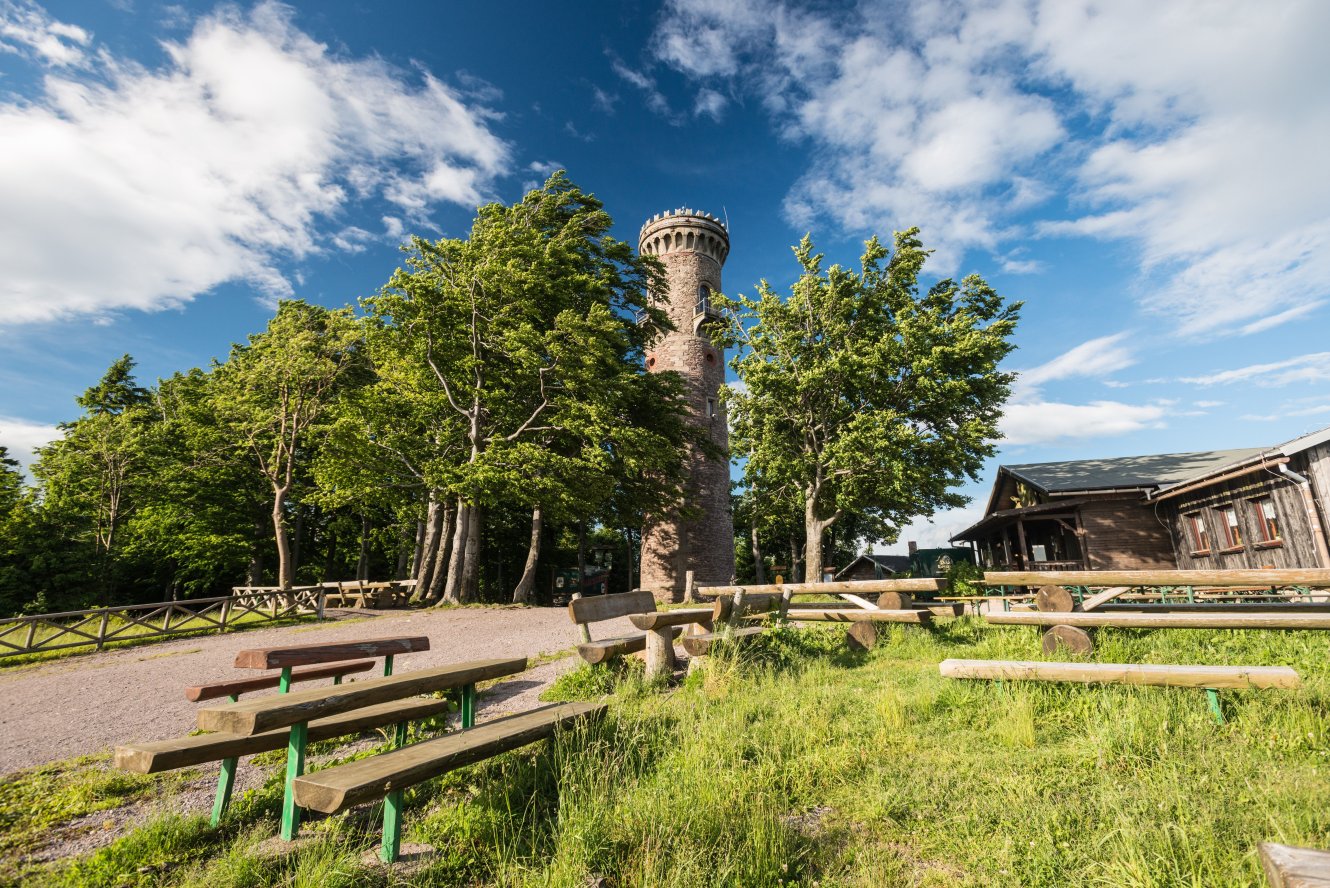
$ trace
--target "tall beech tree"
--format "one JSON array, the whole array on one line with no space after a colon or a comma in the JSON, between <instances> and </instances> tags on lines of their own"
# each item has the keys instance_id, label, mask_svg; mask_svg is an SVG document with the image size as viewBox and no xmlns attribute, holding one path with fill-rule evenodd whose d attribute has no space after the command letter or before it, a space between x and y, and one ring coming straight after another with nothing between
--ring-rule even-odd
<instances>
[{"instance_id":1,"label":"tall beech tree","mask_svg":"<svg viewBox=\"0 0 1330 888\"><path fill-rule=\"evenodd\" d=\"M297 300L283 301L264 332L250 337L247 345L234 345L226 363L213 368L213 407L238 451L259 473L270 487L272 523L278 558L277 582L284 589L293 585L294 573L291 539L287 524L290 497L300 472L308 468L313 432L355 369L362 366L359 352L360 330L348 310L331 310Z\"/></svg>"},{"instance_id":2,"label":"tall beech tree","mask_svg":"<svg viewBox=\"0 0 1330 888\"><path fill-rule=\"evenodd\" d=\"M614 486L603 467L611 462L610 432L621 417L614 410L631 378L640 377L644 345L665 321L661 311L647 308L647 285L659 282L660 267L608 235L612 222L597 199L580 191L561 171L515 205L490 204L480 209L467 239L412 240L408 258L380 294L366 301L372 324L394 336L399 360L415 369L402 371L433 391L427 399L440 405L435 434L443 442L459 424L465 448L461 460L430 475L431 487L455 497L456 509L442 601L471 601L476 594L483 509L499 503L524 503L532 510L532 551L538 547L547 511L587 513L595 500L607 500ZM529 594L533 574L528 570L518 589ZM646 316L643 324L632 323L638 313Z\"/></svg>"},{"instance_id":3,"label":"tall beech tree","mask_svg":"<svg viewBox=\"0 0 1330 888\"><path fill-rule=\"evenodd\" d=\"M734 451L747 458L746 477L772 500L795 494L803 506L805 577L815 582L822 574L824 532L851 514L866 532L884 536L908 521L967 501L951 489L965 478L975 479L999 436L997 425L1015 375L997 369L1010 350L1020 305L1006 302L975 274L958 283L945 278L923 292L918 279L928 254L914 229L898 233L891 253L875 237L867 242L858 272L835 265L825 269L808 236L793 250L802 272L785 299L762 280L755 298L717 299L731 317L725 340L738 351L730 363L743 387L727 389Z\"/></svg>"}]
</instances>

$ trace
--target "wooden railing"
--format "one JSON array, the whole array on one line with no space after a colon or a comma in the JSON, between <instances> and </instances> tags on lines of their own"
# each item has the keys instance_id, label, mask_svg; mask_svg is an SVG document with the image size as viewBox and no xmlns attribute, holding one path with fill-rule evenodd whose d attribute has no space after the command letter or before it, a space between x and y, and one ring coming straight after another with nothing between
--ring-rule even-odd
<instances>
[{"instance_id":1,"label":"wooden railing","mask_svg":"<svg viewBox=\"0 0 1330 888\"><path fill-rule=\"evenodd\" d=\"M0 657L84 647L100 650L112 642L157 638L199 631L221 631L238 625L308 616L323 617L325 591L323 586L288 590L245 590L231 596L105 608L18 617L0 620Z\"/></svg>"}]
</instances>

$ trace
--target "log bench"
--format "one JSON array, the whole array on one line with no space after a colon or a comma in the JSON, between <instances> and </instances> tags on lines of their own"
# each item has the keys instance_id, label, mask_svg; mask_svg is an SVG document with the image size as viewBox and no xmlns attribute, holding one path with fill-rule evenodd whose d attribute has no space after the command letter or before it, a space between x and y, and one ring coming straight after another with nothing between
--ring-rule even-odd
<instances>
[{"instance_id":1,"label":"log bench","mask_svg":"<svg viewBox=\"0 0 1330 888\"><path fill-rule=\"evenodd\" d=\"M584 633L584 641L577 646L578 653L587 664L598 665L618 656L647 650L646 678L651 680L671 674L674 667L673 642L687 624L699 623L710 628L712 609L706 608L658 612L653 594L643 591L584 597L575 597L568 606L570 618ZM639 634L596 640L590 639L589 624L627 616L638 629L645 630ZM638 623L635 617L642 618L642 624Z\"/></svg>"},{"instance_id":2,"label":"log bench","mask_svg":"<svg viewBox=\"0 0 1330 888\"><path fill-rule=\"evenodd\" d=\"M749 593L745 587L736 587L740 590L733 594L723 594L716 599L711 610L711 631L686 635L682 638L682 646L692 657L706 656L718 642L729 642L762 634L766 629L766 625L753 625L746 621L775 619L784 620L792 593L788 590L782 593Z\"/></svg>"},{"instance_id":3,"label":"log bench","mask_svg":"<svg viewBox=\"0 0 1330 888\"><path fill-rule=\"evenodd\" d=\"M943 677L969 679L1101 683L1199 688L1205 690L1212 714L1218 723L1225 721L1217 698L1219 689L1296 689L1302 686L1297 671L1285 666L1274 667L1093 663L947 659L940 664L939 671Z\"/></svg>"},{"instance_id":4,"label":"log bench","mask_svg":"<svg viewBox=\"0 0 1330 888\"><path fill-rule=\"evenodd\" d=\"M500 718L456 734L435 738L296 778L292 785L295 805L328 814L384 798L383 835L379 857L389 864L397 859L400 849L402 790L461 767L546 738L583 720L601 716L606 708L604 704L560 703Z\"/></svg>"},{"instance_id":5,"label":"log bench","mask_svg":"<svg viewBox=\"0 0 1330 888\"><path fill-rule=\"evenodd\" d=\"M463 727L473 723L475 687L477 682L522 672L528 662L524 658L483 660L383 677L331 688L292 692L283 695L204 707L198 711L198 728L245 738L286 728L288 752L282 814L281 836L286 840L293 840L299 828L299 813L294 801L293 782L304 773L305 749L311 722L421 695L461 689L464 700L472 700L471 707L463 706ZM398 720L395 740L400 747L406 740L406 720Z\"/></svg>"},{"instance_id":6,"label":"log bench","mask_svg":"<svg viewBox=\"0 0 1330 888\"><path fill-rule=\"evenodd\" d=\"M1270 888L1330 888L1330 851L1299 847L1267 842L1258 844L1258 851Z\"/></svg>"},{"instance_id":7,"label":"log bench","mask_svg":"<svg viewBox=\"0 0 1330 888\"><path fill-rule=\"evenodd\" d=\"M902 623L920 625L931 625L935 616L930 610L910 608L869 610L857 609L799 609L790 609L785 616L792 622L831 622L850 623L847 633L847 641L853 648L868 649L875 645L878 633L876 623Z\"/></svg>"}]
</instances>

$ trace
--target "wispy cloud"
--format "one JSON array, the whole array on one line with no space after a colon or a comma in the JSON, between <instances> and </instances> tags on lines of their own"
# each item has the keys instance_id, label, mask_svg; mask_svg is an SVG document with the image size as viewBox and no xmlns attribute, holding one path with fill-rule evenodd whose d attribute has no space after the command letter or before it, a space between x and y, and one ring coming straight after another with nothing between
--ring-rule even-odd
<instances>
[{"instance_id":1,"label":"wispy cloud","mask_svg":"<svg viewBox=\"0 0 1330 888\"><path fill-rule=\"evenodd\" d=\"M1133 350L1126 342L1128 334L1124 332L1089 340L1032 369L1019 371L1019 385L1026 387L1036 387L1052 381L1077 377L1098 378L1137 363Z\"/></svg>"},{"instance_id":2,"label":"wispy cloud","mask_svg":"<svg viewBox=\"0 0 1330 888\"><path fill-rule=\"evenodd\" d=\"M86 51L92 39L92 33L78 26L55 19L34 2L4 0L0 5L0 52L25 54L34 57L44 64L57 67L69 67L83 65L87 59Z\"/></svg>"},{"instance_id":3,"label":"wispy cloud","mask_svg":"<svg viewBox=\"0 0 1330 888\"><path fill-rule=\"evenodd\" d=\"M1278 387L1301 382L1315 382L1330 381L1330 352L1319 352L1293 357L1280 361L1248 365L1243 367L1217 372L1207 375L1181 378L1177 381L1203 386L1224 385L1242 382L1268 387Z\"/></svg>"},{"instance_id":4,"label":"wispy cloud","mask_svg":"<svg viewBox=\"0 0 1330 888\"><path fill-rule=\"evenodd\" d=\"M62 436L59 429L54 426L8 416L0 416L0 444L8 449L10 457L18 461L25 470L34 460L34 450Z\"/></svg>"},{"instance_id":5,"label":"wispy cloud","mask_svg":"<svg viewBox=\"0 0 1330 888\"><path fill-rule=\"evenodd\" d=\"M664 94L658 87L654 78L643 72L630 68L621 58L611 55L612 70L624 81L640 91L643 95L645 104L648 109L674 123L681 123L681 118L674 112Z\"/></svg>"},{"instance_id":6,"label":"wispy cloud","mask_svg":"<svg viewBox=\"0 0 1330 888\"><path fill-rule=\"evenodd\" d=\"M26 103L0 103L0 263L0 315L7 324L129 308L151 310L180 304L225 282L246 280L272 298L291 294L289 263L317 254L336 236L353 250L361 235L331 225L353 202L379 199L396 205L399 215L421 223L439 203L477 204L509 164L509 146L489 130L495 115L424 71L400 72L378 58L344 58L295 28L289 8L265 1L246 14L227 6L197 22L185 41L163 44L169 61L155 70L119 61L99 50L96 73L65 70L47 76L44 94Z\"/></svg>"}]
</instances>

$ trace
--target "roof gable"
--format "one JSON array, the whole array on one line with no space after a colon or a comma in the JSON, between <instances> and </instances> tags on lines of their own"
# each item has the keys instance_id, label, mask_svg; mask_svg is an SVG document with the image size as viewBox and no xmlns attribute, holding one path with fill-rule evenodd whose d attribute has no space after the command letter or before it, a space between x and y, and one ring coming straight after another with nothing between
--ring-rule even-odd
<instances>
[{"instance_id":1,"label":"roof gable","mask_svg":"<svg viewBox=\"0 0 1330 888\"><path fill-rule=\"evenodd\" d=\"M1264 448L1243 448L1228 450L1138 456L1003 466L1003 470L1046 493L1067 493L1120 488L1151 488L1175 483L1204 474L1231 463L1259 455Z\"/></svg>"}]
</instances>

